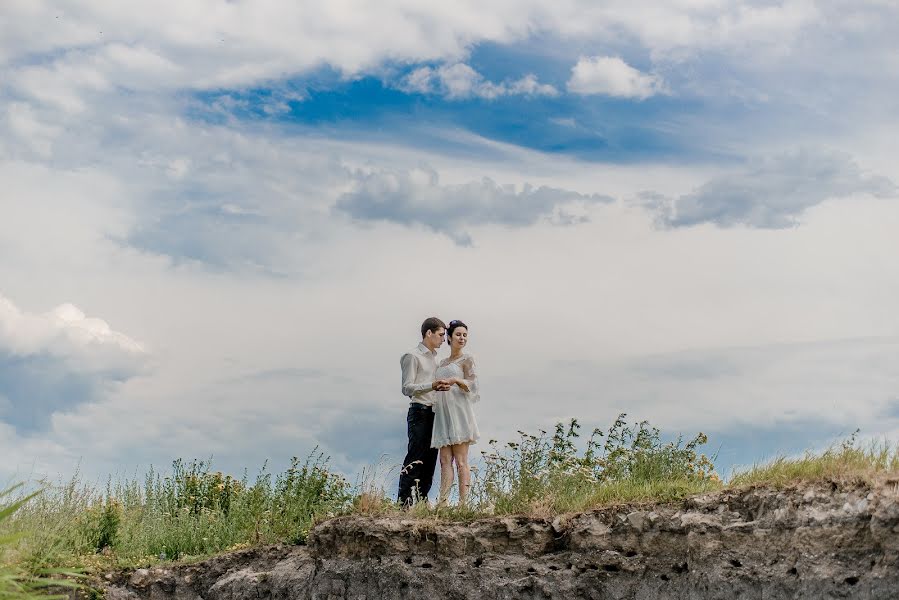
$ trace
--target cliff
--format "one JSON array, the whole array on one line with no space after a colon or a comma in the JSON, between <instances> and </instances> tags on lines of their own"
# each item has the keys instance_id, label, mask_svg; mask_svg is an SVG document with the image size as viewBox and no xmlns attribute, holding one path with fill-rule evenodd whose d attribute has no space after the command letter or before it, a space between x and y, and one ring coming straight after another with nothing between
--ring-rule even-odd
<instances>
[{"instance_id":1,"label":"cliff","mask_svg":"<svg viewBox=\"0 0 899 600\"><path fill-rule=\"evenodd\" d=\"M887 480L874 484L815 483L779 489L754 488L716 492L669 504L616 506L548 519L521 516L489 518L466 524L394 517L341 516L314 527L307 546L271 546L226 554L198 563L107 575L107 600L168 599L188 600L287 599L480 599L553 598L633 599L832 598L889 599L899 598L899 482Z\"/></svg>"}]
</instances>

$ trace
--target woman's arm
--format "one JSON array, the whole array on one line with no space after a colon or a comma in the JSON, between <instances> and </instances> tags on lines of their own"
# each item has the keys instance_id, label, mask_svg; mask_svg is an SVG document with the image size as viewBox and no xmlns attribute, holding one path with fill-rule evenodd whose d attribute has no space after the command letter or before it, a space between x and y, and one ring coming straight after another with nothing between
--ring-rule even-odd
<instances>
[{"instance_id":1,"label":"woman's arm","mask_svg":"<svg viewBox=\"0 0 899 600\"><path fill-rule=\"evenodd\" d=\"M474 358L469 354L461 361L461 365L463 372L463 378L456 382L463 391L469 394L469 399L473 402L479 401L479 385L476 366Z\"/></svg>"}]
</instances>

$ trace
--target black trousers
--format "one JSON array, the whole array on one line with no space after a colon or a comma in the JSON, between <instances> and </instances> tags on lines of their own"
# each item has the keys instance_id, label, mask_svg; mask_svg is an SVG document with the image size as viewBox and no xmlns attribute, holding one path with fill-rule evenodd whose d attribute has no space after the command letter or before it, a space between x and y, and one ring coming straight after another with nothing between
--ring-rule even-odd
<instances>
[{"instance_id":1,"label":"black trousers","mask_svg":"<svg viewBox=\"0 0 899 600\"><path fill-rule=\"evenodd\" d=\"M409 505L415 499L426 499L431 488L439 450L431 447L431 441L434 418L434 413L432 408L416 403L411 403L407 417L408 450L403 463L399 481L398 502Z\"/></svg>"}]
</instances>

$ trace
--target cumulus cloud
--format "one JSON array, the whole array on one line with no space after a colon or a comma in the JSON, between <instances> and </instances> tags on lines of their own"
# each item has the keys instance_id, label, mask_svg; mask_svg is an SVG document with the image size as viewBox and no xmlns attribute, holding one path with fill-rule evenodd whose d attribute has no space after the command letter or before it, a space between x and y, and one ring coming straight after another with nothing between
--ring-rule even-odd
<instances>
[{"instance_id":1,"label":"cumulus cloud","mask_svg":"<svg viewBox=\"0 0 899 600\"><path fill-rule=\"evenodd\" d=\"M876 197L892 197L899 194L896 184L886 177L866 173L847 153L803 150L755 161L744 170L713 178L692 192L674 199L652 192L642 194L643 203L656 213L664 225L674 227L690 226L702 223L713 223L722 227L741 225L760 228L784 228L796 225L804 211L829 199L843 198L858 194L869 194Z\"/></svg>"},{"instance_id":2,"label":"cumulus cloud","mask_svg":"<svg viewBox=\"0 0 899 600\"><path fill-rule=\"evenodd\" d=\"M486 177L480 181L451 185L440 185L438 173L431 169L424 168L408 171L390 171L384 170L357 174L355 189L341 196L336 203L336 208L361 221L386 221L407 225L421 225L449 236L461 245L471 244L468 228L479 225L495 224L513 227L524 227L545 218L559 224L570 224L587 220L581 209L588 205L614 201L611 197L595 194L585 194L546 186L536 187L526 184L519 190L513 185L501 185Z\"/></svg>"},{"instance_id":3,"label":"cumulus cloud","mask_svg":"<svg viewBox=\"0 0 899 600\"><path fill-rule=\"evenodd\" d=\"M376 70L386 61L416 63L457 59L466 54L476 39L504 41L527 36L531 17L523 13L511 18L471 19L481 7L458 5L450 16L438 5L380 7L363 3L348 7L328 7L315 3L274 2L263 6L205 0L188 5L174 1L128 7L102 4L82 5L77 11L26 3L4 7L6 18L0 25L0 77L19 94L38 99L73 115L86 110L95 94L120 90L154 90L239 88L303 73L327 65L349 77Z\"/></svg>"},{"instance_id":4,"label":"cumulus cloud","mask_svg":"<svg viewBox=\"0 0 899 600\"><path fill-rule=\"evenodd\" d=\"M496 83L485 80L482 75L465 63L456 63L435 68L425 66L414 70L402 80L399 87L404 91L428 94L441 94L450 99L457 100L475 97L490 99L511 95L540 96L558 96L558 91L553 86L539 83L535 75L529 74L517 80Z\"/></svg>"},{"instance_id":5,"label":"cumulus cloud","mask_svg":"<svg viewBox=\"0 0 899 600\"><path fill-rule=\"evenodd\" d=\"M582 95L604 95L623 98L645 99L663 91L664 87L662 80L657 76L643 73L627 64L619 57L581 57L572 69L570 78L567 83L567 90Z\"/></svg>"},{"instance_id":6,"label":"cumulus cloud","mask_svg":"<svg viewBox=\"0 0 899 600\"><path fill-rule=\"evenodd\" d=\"M45 101L60 110L76 113L91 105L94 95L124 90L155 90L240 88L281 80L328 65L348 77L378 72L386 64L442 63L459 66L478 44L509 44L523 41L537 33L561 43L603 40L609 48L637 47L648 53L655 64L674 64L709 50L741 59L730 61L739 67L750 55L752 66L771 48L780 56L808 43L809 33L820 34L823 22L841 28L841 35L817 36L831 43L835 39L852 39L861 24L895 22L895 9L882 2L827 3L791 0L763 6L748 0L713 2L645 2L564 0L548 5L540 0L485 5L467 1L455 3L450 15L440 2L399 2L389 6L361 3L338 7L312 2L272 2L262 5L204 0L187 3L165 0L151 4L88 3L64 10L50 4L17 2L4 4L6 19L0 25L0 77L15 93ZM636 97L658 90L659 81L609 57L582 60L584 73L572 77L571 91L601 89ZM527 78L508 83L473 82L460 66L449 81L487 97L505 88L508 93L553 94L552 87ZM420 88L436 75L423 70L405 83L411 89ZM840 53L825 46L815 48L813 65L824 50L832 57ZM895 37L895 32L885 28L884 39ZM859 61L840 59L856 68ZM889 66L881 63L877 78ZM803 60L801 68L808 68L812 61Z\"/></svg>"},{"instance_id":7,"label":"cumulus cloud","mask_svg":"<svg viewBox=\"0 0 899 600\"><path fill-rule=\"evenodd\" d=\"M384 220L443 232L464 244L476 224L573 223L587 217L589 203L606 200L564 189L610 189L618 196L657 186L654 204L671 226L680 218L719 220L703 187L692 212L666 186L698 181L690 165L600 165L534 153L481 139L496 152L459 158L457 138L426 159L462 185L441 184L430 170L408 171L421 161L422 145L380 145L341 130L345 144L267 124L236 122L224 104L244 101L246 87L280 88L289 77L328 65L348 77L382 73L386 65L434 65L405 80L411 91L474 98L554 93L534 77L490 82L468 65L476 45L517 43L536 32L550 43L601 53L647 54L667 85L679 89L668 67L703 49L721 60L707 79L718 99L720 70L735 66L735 48L770 93L795 93L796 87L772 85L758 57L771 46L804 60L783 61L786 82L799 70L826 74L847 96L883 98L888 67L882 47L891 40L892 6L872 11L873 3L743 2L536 1L456 4L449 13L441 3L358 4L177 2L165 0L151 6L81 3L77 11L38 3L6 3L0 26L0 102L0 175L5 193L0 224L0 273L8 292L51 302L77 281L83 302L160 350L152 376L129 380L147 359L73 307L31 316L52 333L38 339L22 334L21 318L0 347L0 454L22 463L55 455L84 460L100 472L184 456L224 456L236 470L309 449L320 440L351 469L403 446L403 402L396 391L396 354L409 338L374 336L349 346L332 343L345 335L349 312L393 332L404 332L411 313L472 315L492 392L484 408L484 430L505 438L565 416L597 415L597 425L610 422L622 398L655 424L692 427L697 417L725 429L744 406L765 407L746 416L746 424L774 421L802 388L802 405L818 412L824 395L850 423L865 424L851 411L895 392L895 346L850 361L841 353L823 367L801 370L816 357L765 361L709 351L690 357L597 369L595 359L576 379L550 361L618 351L633 355L665 349L835 335L862 335L891 327L897 284L890 257L895 209L868 202L864 212L835 203L814 226L769 236L753 231L720 232L698 227L673 236L653 234L639 210L568 230L546 227L518 236L484 236L478 252L463 251L414 232L351 227L330 212L333 207L362 221ZM397 261L413 261L410 272L458 262L476 293L411 288ZM522 350L520 338L507 334L536 313L547 316L541 344ZM197 119L196 89L213 89L223 111ZM261 109L277 114L303 97L287 88ZM475 178L488 171L500 182L538 177L550 187L513 187ZM846 85L844 75L859 76L862 61L875 73L878 86ZM235 267L248 262L289 276L268 279ZM589 127L589 115L559 115L558 127ZM583 337L584 314L603 336ZM871 24L857 25L863 9L879 28L874 43ZM752 168L732 178L749 190ZM212 385L218 376L243 372L249 376ZM10 158L51 162L48 168L14 162ZM423 242L418 256L409 256L407 241ZM521 422L509 423L508 413L525 407ZM834 392L839 374L849 371L844 389ZM380 290L373 302L357 302L369 290ZM146 289L160 290L148 312ZM745 143L745 125L729 134ZM843 219L859 218L846 236ZM567 56L560 82L576 56ZM351 372L360 382L339 382ZM808 30L819 19L828 29Z\"/></svg>"},{"instance_id":8,"label":"cumulus cloud","mask_svg":"<svg viewBox=\"0 0 899 600\"><path fill-rule=\"evenodd\" d=\"M673 48L744 45L753 41L788 40L819 19L827 8L805 0L792 0L765 6L746 0L729 0L721 2L649 2L562 0L549 6L541 0L484 4L467 0L456 3L449 13L441 2L400 1L387 6L362 3L336 7L313 2L273 2L260 5L203 0L188 3L164 0L149 4L91 3L69 11L55 6L23 2L4 7L9 17L0 27L0 63L27 55L53 54L60 48L99 48L108 44L132 44L141 39L149 50L193 73L199 86L240 85L325 63L352 74L388 58L399 60L439 60L464 54L471 45L480 41L504 43L522 39L538 30L565 36L615 39L624 32L655 52ZM132 56L128 60L158 68L160 61Z\"/></svg>"},{"instance_id":9,"label":"cumulus cloud","mask_svg":"<svg viewBox=\"0 0 899 600\"><path fill-rule=\"evenodd\" d=\"M148 353L142 345L122 333L115 331L102 319L88 317L73 304L64 304L43 315L20 311L8 298L0 296L0 414L0 419L22 431L32 431L46 426L54 412L73 408L80 404L96 400L110 383L127 380L146 368Z\"/></svg>"},{"instance_id":10,"label":"cumulus cloud","mask_svg":"<svg viewBox=\"0 0 899 600\"><path fill-rule=\"evenodd\" d=\"M146 351L140 344L121 333L112 330L108 324L101 319L86 316L81 310L69 303L63 304L44 314L32 314L22 312L8 299L0 295L0 347L21 356L45 352L60 355L69 355L80 354L87 357L99 350L111 349L115 352L131 355L141 354Z\"/></svg>"}]
</instances>

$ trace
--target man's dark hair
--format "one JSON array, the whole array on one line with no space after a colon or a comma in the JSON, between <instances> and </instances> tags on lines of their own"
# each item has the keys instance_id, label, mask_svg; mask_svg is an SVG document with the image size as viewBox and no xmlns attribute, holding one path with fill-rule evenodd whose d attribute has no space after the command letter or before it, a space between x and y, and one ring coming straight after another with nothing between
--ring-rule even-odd
<instances>
[{"instance_id":1,"label":"man's dark hair","mask_svg":"<svg viewBox=\"0 0 899 600\"><path fill-rule=\"evenodd\" d=\"M436 317L429 317L422 322L421 329L421 334L423 339L428 331L436 332L438 329L442 328L446 329L446 326L443 321Z\"/></svg>"}]
</instances>

